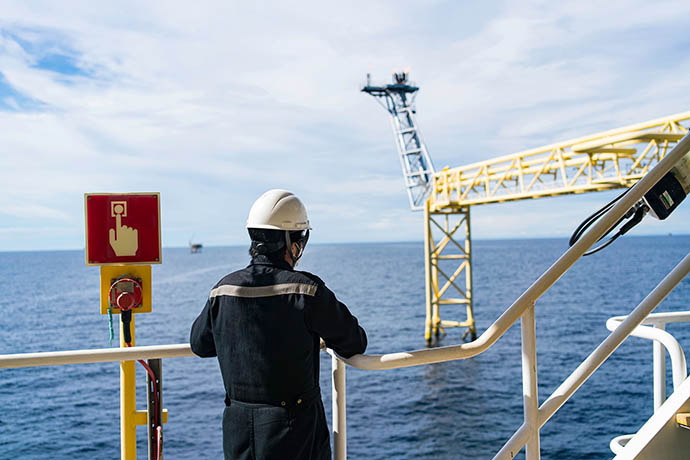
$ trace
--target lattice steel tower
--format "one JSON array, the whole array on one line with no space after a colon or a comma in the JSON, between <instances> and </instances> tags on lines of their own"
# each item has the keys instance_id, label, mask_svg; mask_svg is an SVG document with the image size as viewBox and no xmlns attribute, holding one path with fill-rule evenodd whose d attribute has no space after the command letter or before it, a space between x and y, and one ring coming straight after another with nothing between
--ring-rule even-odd
<instances>
[{"instance_id":1,"label":"lattice steel tower","mask_svg":"<svg viewBox=\"0 0 690 460\"><path fill-rule=\"evenodd\" d=\"M416 94L419 88L408 83L408 72L393 73L393 84L382 86L372 86L370 82L370 74L367 75L367 84L361 90L376 97L378 102L387 110L390 115L408 195L412 210L422 210L426 199L429 194L434 169L424 143L421 137L416 123L414 102Z\"/></svg>"},{"instance_id":2,"label":"lattice steel tower","mask_svg":"<svg viewBox=\"0 0 690 460\"><path fill-rule=\"evenodd\" d=\"M393 84L372 87L367 74L367 84L362 91L373 95L390 114L411 207L424 210L426 305L425 338L428 344L448 327L464 327L472 340L476 338L473 303L470 210L471 206L572 194L628 188L639 180L665 156L690 130L690 112L680 113L574 139L559 142L455 168L447 168L435 173L415 120L414 98L419 88L408 83L408 73L393 74ZM442 306L465 306L467 316L461 321L441 320Z\"/></svg>"},{"instance_id":3,"label":"lattice steel tower","mask_svg":"<svg viewBox=\"0 0 690 460\"><path fill-rule=\"evenodd\" d=\"M372 95L389 113L404 177L411 209L424 210L425 232L425 262L426 308L425 337L428 344L448 327L467 327L463 339L469 334L472 340L476 338L476 332L473 312L470 223L469 207L461 206L430 210L428 198L431 194L435 173L431 160L416 123L414 101L419 88L408 83L408 72L394 72L393 83L383 86L371 86L369 73L362 91ZM465 306L466 316L463 321L441 320L441 305Z\"/></svg>"}]
</instances>

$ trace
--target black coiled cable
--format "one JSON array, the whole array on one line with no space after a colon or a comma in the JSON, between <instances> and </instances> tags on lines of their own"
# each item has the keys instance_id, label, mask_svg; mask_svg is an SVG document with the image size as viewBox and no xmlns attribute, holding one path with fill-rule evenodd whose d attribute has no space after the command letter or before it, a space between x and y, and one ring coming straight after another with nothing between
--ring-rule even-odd
<instances>
[{"instance_id":1,"label":"black coiled cable","mask_svg":"<svg viewBox=\"0 0 690 460\"><path fill-rule=\"evenodd\" d=\"M604 249L614 242L617 238L626 233L640 222L649 209L642 201L634 206L622 217L603 235L596 241L599 242L613 231L619 225L626 219L632 219L622 226L619 231L605 242L583 254L585 256L591 255ZM569 241L569 246L573 246L591 225L614 206L630 189L627 189L600 209L585 219L572 234Z\"/></svg>"}]
</instances>

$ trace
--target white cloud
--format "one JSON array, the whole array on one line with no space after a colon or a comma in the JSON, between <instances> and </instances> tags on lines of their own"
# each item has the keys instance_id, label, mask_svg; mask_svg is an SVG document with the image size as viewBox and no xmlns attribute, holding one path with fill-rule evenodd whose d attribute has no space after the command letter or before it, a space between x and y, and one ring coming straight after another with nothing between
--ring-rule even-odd
<instances>
[{"instance_id":1,"label":"white cloud","mask_svg":"<svg viewBox=\"0 0 690 460\"><path fill-rule=\"evenodd\" d=\"M0 112L4 140L0 144L0 226L15 227L47 221L74 221L74 238L58 241L81 241L82 192L161 190L164 224L176 229L164 234L165 244L184 245L192 232L217 244L245 242L242 225L249 203L268 187L289 187L303 196L320 224L320 241L420 239L422 227L419 213L410 214L386 114L357 88L368 71L376 81L387 80L391 68L411 65L413 78L421 85L417 117L437 167L459 165L688 109L690 84L685 77L690 67L685 36L689 5L684 2L580 2L574 5L549 2L475 4L456 2L402 2L393 10L388 3L355 2L337 5L314 1L297 7L279 2L202 2L191 7L187 2L93 4L91 2L5 2L0 21L0 72L16 92L43 105L29 108L0 89L0 99L15 110ZM478 209L474 235L563 234L571 217L549 213L548 200L520 223L512 216L524 202ZM67 75L36 66L41 58L52 53L69 56L83 72ZM0 237L0 249L14 247ZM573 200L574 210L586 206Z\"/></svg>"},{"instance_id":2,"label":"white cloud","mask_svg":"<svg viewBox=\"0 0 690 460\"><path fill-rule=\"evenodd\" d=\"M23 218L29 218L37 220L54 220L69 221L69 216L60 210L44 206L32 205L27 206L25 205L20 206L9 203L4 204L0 204L0 214L5 214L11 216Z\"/></svg>"}]
</instances>

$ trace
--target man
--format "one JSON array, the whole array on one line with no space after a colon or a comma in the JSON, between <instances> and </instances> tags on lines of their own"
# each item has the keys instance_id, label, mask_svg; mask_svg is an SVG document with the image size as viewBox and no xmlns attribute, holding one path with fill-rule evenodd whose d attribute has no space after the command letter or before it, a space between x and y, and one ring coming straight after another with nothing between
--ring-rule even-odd
<instances>
[{"instance_id":1,"label":"man","mask_svg":"<svg viewBox=\"0 0 690 460\"><path fill-rule=\"evenodd\" d=\"M321 336L328 346L344 357L364 353L367 343L366 335L355 318L318 277L309 273L293 270L308 240L310 227L305 207L294 194L283 190L269 190L254 203L249 213L247 228L252 241L250 249L252 260L249 266L226 276L212 289L208 301L191 328L190 342L193 352L200 357L218 357L226 393L223 421L223 447L226 460L293 459L331 459L331 453L328 429L319 388L319 345Z\"/></svg>"}]
</instances>

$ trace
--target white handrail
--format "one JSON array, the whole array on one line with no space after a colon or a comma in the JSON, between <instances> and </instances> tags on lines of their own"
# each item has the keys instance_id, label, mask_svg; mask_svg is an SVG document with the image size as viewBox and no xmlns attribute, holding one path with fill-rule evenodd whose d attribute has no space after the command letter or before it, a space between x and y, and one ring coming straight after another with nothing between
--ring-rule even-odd
<instances>
[{"instance_id":1,"label":"white handrail","mask_svg":"<svg viewBox=\"0 0 690 460\"><path fill-rule=\"evenodd\" d=\"M61 365L138 360L194 356L189 344L176 344L172 345L138 346L127 348L111 348L32 353L12 354L0 355L0 368L18 368L27 367Z\"/></svg>"},{"instance_id":2,"label":"white handrail","mask_svg":"<svg viewBox=\"0 0 690 460\"><path fill-rule=\"evenodd\" d=\"M655 340L653 345L654 379L654 403L655 411L665 401L666 397L665 370L665 358L664 351L661 344ZM688 312L678 312L658 313L650 315L646 318L643 324L651 325L658 329L664 330L667 324L671 323L686 322L690 322L690 311ZM686 369L686 364L682 364L677 367Z\"/></svg>"},{"instance_id":3,"label":"white handrail","mask_svg":"<svg viewBox=\"0 0 690 460\"><path fill-rule=\"evenodd\" d=\"M690 254L688 254L626 318L581 364L554 392L539 408L538 419L536 427L526 422L532 416L526 412L526 421L495 456L494 460L503 458L510 459L526 444L533 439L533 431L542 427L553 415L596 370L648 315L690 271ZM365 369L386 369L404 367L425 363L420 361L426 357L429 363L464 358L439 359L439 354L421 353L434 350L424 350L375 356L357 355L344 361L351 365ZM523 379L533 379L536 384L536 357L532 359L523 359ZM365 361L367 367L355 365L362 363L365 358L375 358ZM523 385L524 396L528 400L528 391ZM344 442L335 432L334 434L340 444ZM335 456L335 460L344 460L345 457ZM456 349L463 346L453 346L445 349ZM523 345L523 355L530 352L524 350L527 345ZM536 456L529 455L528 457L539 458L538 451ZM525 378L526 373L535 377ZM333 388L338 388L335 382ZM525 382L531 387L532 383Z\"/></svg>"},{"instance_id":4,"label":"white handrail","mask_svg":"<svg viewBox=\"0 0 690 460\"><path fill-rule=\"evenodd\" d=\"M527 326L523 326L523 396L526 402L525 422L506 443L493 459L512 459L529 441L538 447L538 438L534 441L534 430L538 431L599 367L666 296L676 287L678 283L690 273L690 254L687 254L674 268L577 368L551 395L539 408L536 426L528 422L533 416L529 409L532 394L536 396L536 357L531 357L531 343L524 343L533 341L534 330ZM439 354L419 353L424 350L375 356L357 355L347 360L337 355L330 349L332 355L343 361L355 367L372 370L398 368L421 364L433 363L463 358L439 359ZM345 442L338 433L334 433L334 441L341 445ZM527 458L539 458L539 452L528 452ZM342 407L333 411L335 415L344 413L344 401ZM341 391L338 384L334 379L333 386L336 391ZM346 457L335 455L334 460L345 460ZM341 414L337 423L343 425ZM355 365L366 362L367 367ZM420 362L427 355L428 362ZM460 346L453 346L445 349L456 349ZM380 363L380 367L371 363ZM656 318L652 318L648 321L653 322Z\"/></svg>"},{"instance_id":5,"label":"white handrail","mask_svg":"<svg viewBox=\"0 0 690 460\"><path fill-rule=\"evenodd\" d=\"M690 311L682 311L680 312L666 312L650 314L642 323L643 325L660 326L664 326L667 324L673 323L690 322ZM624 320L626 316L615 316L610 319L620 320Z\"/></svg>"},{"instance_id":6,"label":"white handrail","mask_svg":"<svg viewBox=\"0 0 690 460\"><path fill-rule=\"evenodd\" d=\"M570 375L549 397L539 408L539 427L543 426L555 413L580 387L618 347L644 319L671 291L690 271L690 253L684 258L627 317ZM506 444L493 459L512 458L510 453L519 451L524 444L524 439L527 435L527 428L523 425Z\"/></svg>"},{"instance_id":7,"label":"white handrail","mask_svg":"<svg viewBox=\"0 0 690 460\"><path fill-rule=\"evenodd\" d=\"M639 326L634 329L631 335L652 340L654 345L653 350L653 377L654 409L655 413L666 400L666 384L665 357L662 346L668 351L672 366L673 384L674 392L687 377L687 367L685 355L677 340L663 328L669 323L690 322L690 311L684 312L672 312L651 314L641 323L654 326ZM609 445L611 451L615 454L619 454L634 434L625 434L613 438ZM614 331L627 316L616 316L608 319L606 325L608 329Z\"/></svg>"},{"instance_id":8,"label":"white handrail","mask_svg":"<svg viewBox=\"0 0 690 460\"><path fill-rule=\"evenodd\" d=\"M684 353L680 345L673 336L661 328L646 326L637 326L630 335L655 341L661 344L666 349L669 354L672 366L673 383L674 389L680 386L687 376L687 365ZM615 330L627 316L618 316L607 319L606 327L611 331ZM684 312L681 316L690 316ZM666 323L656 322L655 323L662 325ZM644 323L648 322L645 319Z\"/></svg>"},{"instance_id":9,"label":"white handrail","mask_svg":"<svg viewBox=\"0 0 690 460\"><path fill-rule=\"evenodd\" d=\"M690 271L690 252L674 268L638 305L616 329L609 334L606 338L578 367L541 406L539 411L543 413L544 419L540 421L542 426L584 382L632 332L645 318L676 286Z\"/></svg>"}]
</instances>

